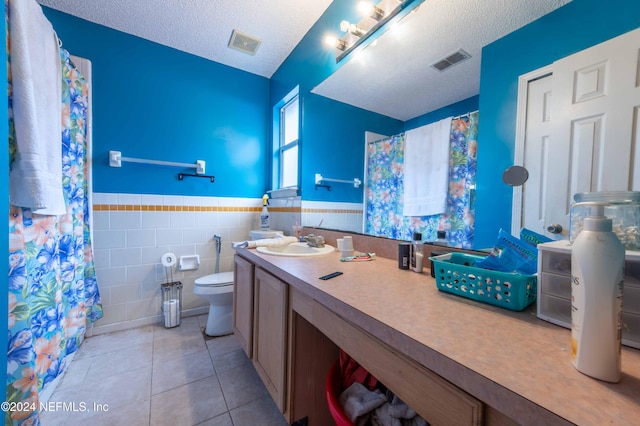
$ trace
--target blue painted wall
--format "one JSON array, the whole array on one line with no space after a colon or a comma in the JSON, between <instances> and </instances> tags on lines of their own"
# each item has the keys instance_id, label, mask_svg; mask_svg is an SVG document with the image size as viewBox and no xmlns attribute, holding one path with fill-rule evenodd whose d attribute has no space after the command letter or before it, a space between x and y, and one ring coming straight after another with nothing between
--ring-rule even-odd
<instances>
[{"instance_id":1,"label":"blue painted wall","mask_svg":"<svg viewBox=\"0 0 640 426\"><path fill-rule=\"evenodd\" d=\"M332 184L331 192L324 189L315 190L315 173L320 173L327 177L338 179L364 178L364 132L369 131L391 135L402 132L403 125L401 121L312 94L311 90L344 63L336 64L334 49L328 48L324 43L325 36L330 33L337 35L341 34L339 26L341 20L345 19L355 21L359 19L356 2L352 0L334 0L322 16L310 30L274 74L270 81L270 106L274 106L295 87L299 86L302 114L300 139L301 143L300 153L301 169L300 183L301 195L304 200L342 202L355 202L359 203L363 201L363 189L340 183Z\"/></svg>"},{"instance_id":2,"label":"blue painted wall","mask_svg":"<svg viewBox=\"0 0 640 426\"><path fill-rule=\"evenodd\" d=\"M95 192L136 193L241 197L260 197L267 188L268 175L267 152L269 144L269 80L264 78L73 17L51 9L42 8L69 52L92 60L94 135L93 141L94 187ZM123 163L122 168L108 167L108 153L111 149L121 151L123 156L175 162L193 163L197 160L206 160L206 174L216 175L213 185L206 179L186 178L183 182L177 179L177 172L194 170L128 163Z\"/></svg>"},{"instance_id":3,"label":"blue painted wall","mask_svg":"<svg viewBox=\"0 0 640 426\"><path fill-rule=\"evenodd\" d=\"M476 216L476 247L492 246L500 226L509 229L511 218L511 190L501 182L501 172L513 162L517 85L518 76L597 43L640 26L640 2L575 0L562 8L484 48L482 61L480 95L403 122L311 94L311 90L337 68L333 51L322 44L327 32L339 33L339 20L357 16L353 0L335 0L270 80L183 53L48 9L45 12L71 52L94 62L94 148L95 152L94 189L100 192L119 192L258 197L271 186L269 150L273 120L272 108L295 87L299 86L302 109L301 148L301 191L304 200L361 202L362 192L341 184L333 185L332 192L315 190L314 173L337 178L363 177L364 148L362 140L365 131L394 134L452 115L480 109L482 117L480 126ZM214 185L203 179L178 182L175 177L178 170L124 163L122 170L107 167L107 152L112 149L121 151L126 156L185 162L206 159L208 172L217 176Z\"/></svg>"},{"instance_id":4,"label":"blue painted wall","mask_svg":"<svg viewBox=\"0 0 640 426\"><path fill-rule=\"evenodd\" d=\"M518 76L550 64L554 61L636 28L640 26L640 2L623 0L576 0L513 33L483 48L482 55L480 90L480 118L478 157L475 248L493 246L500 228L510 229L511 217L512 189L503 184L501 178L503 171L512 164L514 159Z\"/></svg>"},{"instance_id":5,"label":"blue painted wall","mask_svg":"<svg viewBox=\"0 0 640 426\"><path fill-rule=\"evenodd\" d=\"M304 98L302 127L304 140L302 151L302 196L303 200L362 203L363 199L363 185L359 188L343 183L331 183L331 192L324 188L315 189L315 174L319 173L328 178L350 180L354 178L364 179L365 131L391 135L401 133L403 122L313 94L307 94Z\"/></svg>"}]
</instances>

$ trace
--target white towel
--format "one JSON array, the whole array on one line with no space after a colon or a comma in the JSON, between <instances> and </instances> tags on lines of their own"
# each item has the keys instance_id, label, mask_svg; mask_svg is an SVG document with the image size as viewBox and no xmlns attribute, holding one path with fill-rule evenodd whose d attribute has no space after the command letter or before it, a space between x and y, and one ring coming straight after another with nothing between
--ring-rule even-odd
<instances>
[{"instance_id":1,"label":"white towel","mask_svg":"<svg viewBox=\"0 0 640 426\"><path fill-rule=\"evenodd\" d=\"M233 248L245 248L268 247L277 247L284 246L288 245L292 243L298 242L298 238L291 236L278 236L273 238L253 240L249 240L240 242L236 242L232 243Z\"/></svg>"},{"instance_id":2,"label":"white towel","mask_svg":"<svg viewBox=\"0 0 640 426\"><path fill-rule=\"evenodd\" d=\"M62 188L61 103L61 64L57 37L50 22L45 17L40 6L33 0L9 1L9 22L10 56L13 91L13 110L17 148L16 158L10 172L10 203L16 206L30 208L40 214L58 215L65 214L66 210Z\"/></svg>"},{"instance_id":3,"label":"white towel","mask_svg":"<svg viewBox=\"0 0 640 426\"><path fill-rule=\"evenodd\" d=\"M448 192L449 158L451 123L452 118L450 117L431 124L407 131L405 135L404 181L404 195L403 216L427 216L444 213L446 209L446 200Z\"/></svg>"},{"instance_id":4,"label":"white towel","mask_svg":"<svg viewBox=\"0 0 640 426\"><path fill-rule=\"evenodd\" d=\"M370 415L374 410L388 401L386 397L378 388L373 391L368 390L365 386L358 382L355 382L340 394L340 401L345 413L350 420L358 425L367 423Z\"/></svg>"}]
</instances>

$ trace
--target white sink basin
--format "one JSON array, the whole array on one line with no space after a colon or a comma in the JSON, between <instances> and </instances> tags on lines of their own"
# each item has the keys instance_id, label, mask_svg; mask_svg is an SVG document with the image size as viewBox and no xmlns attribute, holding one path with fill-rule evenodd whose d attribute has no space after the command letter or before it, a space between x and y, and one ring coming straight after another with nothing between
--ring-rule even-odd
<instances>
[{"instance_id":1,"label":"white sink basin","mask_svg":"<svg viewBox=\"0 0 640 426\"><path fill-rule=\"evenodd\" d=\"M302 257L307 257L323 255L333 252L335 248L329 245L324 245L324 247L310 247L306 242L290 243L289 245L276 247L257 247L256 250L261 253L281 256Z\"/></svg>"}]
</instances>

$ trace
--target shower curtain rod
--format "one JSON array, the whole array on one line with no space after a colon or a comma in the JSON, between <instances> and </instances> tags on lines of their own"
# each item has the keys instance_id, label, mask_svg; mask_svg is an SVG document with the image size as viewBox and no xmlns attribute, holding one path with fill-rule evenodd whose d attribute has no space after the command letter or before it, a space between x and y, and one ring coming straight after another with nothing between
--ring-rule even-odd
<instances>
[{"instance_id":1,"label":"shower curtain rod","mask_svg":"<svg viewBox=\"0 0 640 426\"><path fill-rule=\"evenodd\" d=\"M458 116L452 117L452 119L459 119L461 118L470 116L472 114L477 113L480 111L478 110L474 110L476 111L467 112L469 113L462 114Z\"/></svg>"},{"instance_id":2,"label":"shower curtain rod","mask_svg":"<svg viewBox=\"0 0 640 426\"><path fill-rule=\"evenodd\" d=\"M370 144L374 144L385 141L389 139L394 136L399 136L407 132L402 132L398 134L391 136L376 140L368 142L367 144L370 145ZM476 111L467 112L467 113L452 117L452 120L455 120L460 119L464 117L468 117L472 114L477 113L480 111L478 110L474 110Z\"/></svg>"}]
</instances>

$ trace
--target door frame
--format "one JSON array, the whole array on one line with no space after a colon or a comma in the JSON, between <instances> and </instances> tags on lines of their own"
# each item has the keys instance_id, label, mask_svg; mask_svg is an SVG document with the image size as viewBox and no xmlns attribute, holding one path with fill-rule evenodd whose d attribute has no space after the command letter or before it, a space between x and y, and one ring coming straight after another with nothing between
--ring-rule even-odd
<instances>
[{"instance_id":1,"label":"door frame","mask_svg":"<svg viewBox=\"0 0 640 426\"><path fill-rule=\"evenodd\" d=\"M524 160L526 128L528 97L528 89L529 83L535 80L549 76L553 74L553 65L550 64L519 76L518 81L516 124L515 144L514 157L514 165L524 166ZM523 195L522 186L513 186L511 233L513 235L518 236L522 227L522 211Z\"/></svg>"}]
</instances>

